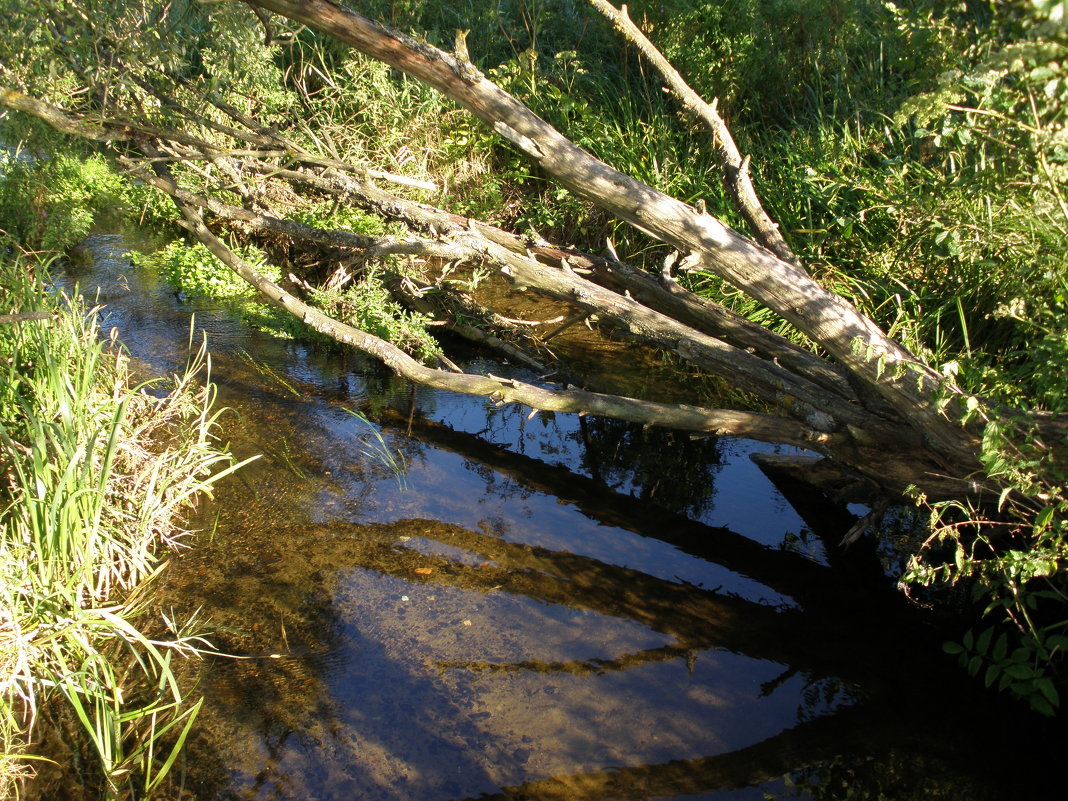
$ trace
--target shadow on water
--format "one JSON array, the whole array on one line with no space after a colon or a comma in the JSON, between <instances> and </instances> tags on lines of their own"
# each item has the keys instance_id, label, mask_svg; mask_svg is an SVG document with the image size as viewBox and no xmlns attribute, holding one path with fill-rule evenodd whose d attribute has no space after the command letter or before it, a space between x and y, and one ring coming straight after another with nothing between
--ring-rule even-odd
<instances>
[{"instance_id":1,"label":"shadow on water","mask_svg":"<svg viewBox=\"0 0 1068 801\"><path fill-rule=\"evenodd\" d=\"M893 592L871 553L833 549L853 519L785 486L781 493L748 460L753 442L694 440L610 422L497 408L475 399L416 389L367 363L250 331L223 308L180 300L150 274L130 268L118 236L97 234L85 243L95 265L74 275L87 291L103 285L109 322L145 370L168 373L183 364L190 313L209 337L222 402L235 410L224 417L222 433L238 455L266 454L220 489L199 523L215 532L173 561L166 573L163 604L181 615L210 618L213 646L240 659L216 658L203 666L200 683L207 698L184 769L197 799L600 799L817 797L822 798L1014 798L1045 753L1027 731L1053 739L1038 721L1014 717L974 691L941 655L938 635ZM376 431L403 460L403 473L375 456ZM472 362L469 368L507 372L507 365ZM374 430L350 413L356 409L376 420Z\"/></svg>"}]
</instances>

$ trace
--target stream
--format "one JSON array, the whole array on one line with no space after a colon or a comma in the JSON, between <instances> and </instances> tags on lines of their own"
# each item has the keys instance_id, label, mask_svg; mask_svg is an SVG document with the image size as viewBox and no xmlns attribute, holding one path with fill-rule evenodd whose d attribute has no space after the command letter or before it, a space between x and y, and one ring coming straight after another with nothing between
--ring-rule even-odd
<instances>
[{"instance_id":1,"label":"stream","mask_svg":"<svg viewBox=\"0 0 1068 801\"><path fill-rule=\"evenodd\" d=\"M104 331L113 326L141 370L158 376L179 371L186 361L191 327L206 333L222 406L220 434L238 457L264 455L218 488L193 522L203 532L169 564L161 584L161 606L180 620L194 617L216 650L241 657L190 663L206 700L183 762L186 797L203 801L531 799L755 799L774 798L995 799L1046 797L1052 756L1064 747L1047 725L981 693L941 651L941 636L896 592L867 541L845 554L832 548L854 519L798 488L774 485L748 458L776 447L735 439L701 439L599 419L541 413L413 386L358 355L345 356L253 330L211 301L182 299L150 272L130 266L128 235L100 232L83 243L91 258L64 279L102 296ZM533 378L509 365L472 356L464 369Z\"/></svg>"}]
</instances>

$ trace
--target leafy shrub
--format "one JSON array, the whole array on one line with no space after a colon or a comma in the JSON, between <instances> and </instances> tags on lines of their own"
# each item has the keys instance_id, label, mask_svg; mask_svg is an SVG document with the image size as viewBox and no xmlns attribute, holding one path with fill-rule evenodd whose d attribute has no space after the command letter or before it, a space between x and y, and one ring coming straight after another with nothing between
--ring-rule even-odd
<instances>
[{"instance_id":1,"label":"leafy shrub","mask_svg":"<svg viewBox=\"0 0 1068 801\"><path fill-rule=\"evenodd\" d=\"M148 255L135 253L132 257L135 264L152 267L159 270L161 276L176 289L191 295L200 295L217 298L247 299L256 296L256 290L219 260L200 242L190 245L176 239L157 252ZM252 245L237 250L238 255L255 266L258 271L270 280L276 282L281 281L281 271L275 266L267 263L265 253Z\"/></svg>"},{"instance_id":2,"label":"leafy shrub","mask_svg":"<svg viewBox=\"0 0 1068 801\"><path fill-rule=\"evenodd\" d=\"M9 155L0 159L0 220L7 233L28 249L63 251L73 246L90 231L96 215L103 211L123 207L125 185L123 179L110 168L102 155L83 157L75 153L61 153L42 161L13 161Z\"/></svg>"},{"instance_id":3,"label":"leafy shrub","mask_svg":"<svg viewBox=\"0 0 1068 801\"><path fill-rule=\"evenodd\" d=\"M291 212L287 215L288 219L325 230L343 230L365 236L380 236L386 233L386 225L380 217L370 215L358 209L329 203L318 203Z\"/></svg>"},{"instance_id":4,"label":"leafy shrub","mask_svg":"<svg viewBox=\"0 0 1068 801\"><path fill-rule=\"evenodd\" d=\"M399 305L393 298L377 273L369 270L362 280L342 290L312 290L311 303L333 318L386 340L425 361L432 359L441 353L440 347L427 328L430 318L425 315L408 311Z\"/></svg>"},{"instance_id":5,"label":"leafy shrub","mask_svg":"<svg viewBox=\"0 0 1068 801\"><path fill-rule=\"evenodd\" d=\"M1068 464L1065 460L1068 438L1045 442L1033 431L1021 431L1019 421L1009 417L987 421L982 457L987 475L1005 487L995 514L956 502L935 505L932 510L933 535L912 560L904 580L919 584L967 588L982 621L965 633L962 641L946 643L948 653L959 655L962 666L989 685L1025 700L1034 710L1050 716L1059 707L1064 655L1068 650L1068 616L1065 612L1068 588Z\"/></svg>"}]
</instances>

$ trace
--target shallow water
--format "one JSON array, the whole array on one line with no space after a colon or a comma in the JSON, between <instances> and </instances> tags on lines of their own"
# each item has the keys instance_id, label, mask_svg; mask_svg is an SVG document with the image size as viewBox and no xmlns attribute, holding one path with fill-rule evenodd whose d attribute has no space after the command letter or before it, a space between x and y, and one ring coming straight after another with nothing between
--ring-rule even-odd
<instances>
[{"instance_id":1,"label":"shallow water","mask_svg":"<svg viewBox=\"0 0 1068 801\"><path fill-rule=\"evenodd\" d=\"M356 355L345 358L248 329L222 307L180 299L152 275L130 267L121 235L97 234L85 242L93 266L70 272L87 292L100 285L107 321L145 371L166 375L184 364L190 327L207 332L221 403L231 407L220 432L238 456L265 455L221 487L196 521L208 532L167 568L162 604L180 617L199 613L217 650L241 657L209 659L199 679L207 700L185 762L188 789L199 799L599 799L820 797L825 798L1020 798L1019 774L1040 778L1028 762L1061 745L1040 721L1013 718L974 691L940 652L938 634L902 603L864 546L845 556L832 547L853 520L801 492L773 485L747 457L772 446L730 439L699 439L612 422L540 413L410 386ZM471 360L466 369L509 374L509 365Z\"/></svg>"}]
</instances>

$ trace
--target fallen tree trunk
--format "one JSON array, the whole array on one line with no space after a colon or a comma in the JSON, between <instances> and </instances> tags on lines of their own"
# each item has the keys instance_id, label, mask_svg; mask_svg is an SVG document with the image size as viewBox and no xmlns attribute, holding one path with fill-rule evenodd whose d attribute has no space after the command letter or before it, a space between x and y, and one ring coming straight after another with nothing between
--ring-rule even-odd
<instances>
[{"instance_id":1,"label":"fallen tree trunk","mask_svg":"<svg viewBox=\"0 0 1068 801\"><path fill-rule=\"evenodd\" d=\"M584 151L481 74L472 64L324 0L250 0L250 4L275 12L323 32L430 85L452 98L535 161L546 173L568 189L682 251L694 254L704 266L775 311L829 352L852 373L878 393L919 432L937 454L958 468L965 465L977 471L976 437L938 407L937 396L962 394L890 338L843 299L829 292L803 272L738 234L715 218L623 174Z\"/></svg>"},{"instance_id":2,"label":"fallen tree trunk","mask_svg":"<svg viewBox=\"0 0 1068 801\"><path fill-rule=\"evenodd\" d=\"M437 231L437 239L363 237L343 231L327 231L183 190L162 165L167 159L156 143L163 139L169 152L182 152L185 159L219 159L219 151L188 135L172 141L156 129L143 129L127 120L87 122L56 107L36 101L32 105L52 126L73 134L134 143L156 170L150 173L130 158L122 159L133 174L170 195L182 211L189 230L219 258L271 302L327 336L372 355L412 381L438 388L485 396L499 403L522 403L536 409L590 414L708 434L737 436L813 449L855 468L894 493L924 478L925 489L937 496L957 494L959 480L934 478L940 468L907 425L869 412L851 400L849 386L829 367L823 374L839 392L830 392L780 364L776 352L795 364L816 359L789 342L721 310L710 327L726 339L736 338L773 356L764 360L744 347L730 345L644 306L625 294L614 293L580 277L567 263L588 264L609 281L652 292L652 286L626 265L541 245L521 248L523 238L388 194L346 172L290 170L236 160L244 175L266 168L273 176L352 198L384 214ZM298 242L345 249L370 257L406 253L493 263L516 284L573 303L576 307L614 319L629 331L731 380L784 412L787 416L669 404L575 390L553 390L509 379L462 374L426 367L392 344L321 314L291 292L266 280L211 232L201 216L200 208L250 230L281 235ZM691 313L708 308L684 291L676 290ZM7 89L0 100L19 94ZM30 106L20 99L19 109Z\"/></svg>"},{"instance_id":3,"label":"fallen tree trunk","mask_svg":"<svg viewBox=\"0 0 1068 801\"><path fill-rule=\"evenodd\" d=\"M742 161L713 105L700 106L668 75L669 86L704 118L723 151L725 177L764 246L752 242L709 215L618 172L575 145L486 78L464 58L445 53L325 0L249 0L249 4L312 26L443 91L532 158L558 182L676 249L659 277L623 263L614 254L595 256L516 234L384 191L370 179L395 180L397 176L344 162L333 153L313 153L214 95L199 98L224 115L221 122L193 109L196 91L185 78L170 78L149 67L133 81L153 102L184 118L190 130L166 131L151 114L137 117L138 102L78 113L0 86L0 105L39 117L61 131L100 142L123 143L123 163L136 176L173 197L191 233L266 298L339 342L364 350L415 382L543 409L594 414L699 432L743 436L812 449L859 473L884 492L899 493L914 484L936 499L995 491L980 481L978 430L958 424L961 408L978 404L906 351L852 306L823 288L803 270L762 210ZM517 291L537 293L568 304L573 310L563 325L544 332L548 339L571 322L595 316L630 337L667 351L749 393L770 413L736 412L545 387L491 376L476 376L426 367L390 343L323 315L301 300L299 287L273 285L235 255L211 229L221 225L320 251L348 265L402 255L467 263L505 276ZM301 191L327 195L405 224L414 233L401 237L366 237L295 222L272 206L270 188L282 182ZM681 287L670 275L676 262L713 271L781 315L832 357L827 360ZM179 161L199 174L204 190L183 189L165 167ZM490 330L442 320L472 339L503 347ZM608 14L611 5L590 0Z\"/></svg>"}]
</instances>

